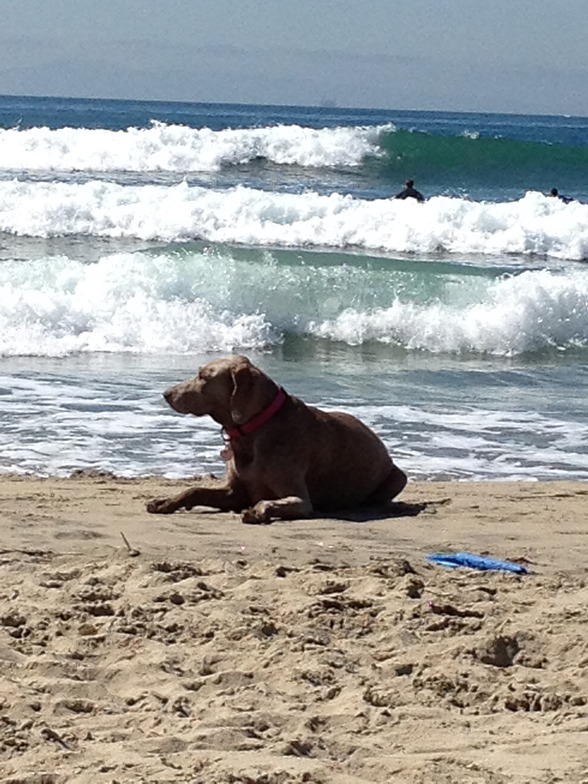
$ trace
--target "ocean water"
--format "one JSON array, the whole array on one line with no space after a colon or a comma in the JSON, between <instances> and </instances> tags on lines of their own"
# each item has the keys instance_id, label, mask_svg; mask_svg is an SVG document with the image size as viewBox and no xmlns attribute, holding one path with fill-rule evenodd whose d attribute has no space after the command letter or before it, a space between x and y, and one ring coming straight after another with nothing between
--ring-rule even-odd
<instances>
[{"instance_id":1,"label":"ocean water","mask_svg":"<svg viewBox=\"0 0 588 784\"><path fill-rule=\"evenodd\" d=\"M78 468L106 469L125 476L152 474L179 476L222 471L220 430L213 422L174 414L160 393L214 357L244 352L294 394L317 406L352 411L379 432L399 466L418 479L587 479L588 473L588 118L321 108L0 97L0 472L66 475ZM425 204L391 199L409 176L427 197ZM575 199L568 204L545 195L553 186Z\"/></svg>"}]
</instances>

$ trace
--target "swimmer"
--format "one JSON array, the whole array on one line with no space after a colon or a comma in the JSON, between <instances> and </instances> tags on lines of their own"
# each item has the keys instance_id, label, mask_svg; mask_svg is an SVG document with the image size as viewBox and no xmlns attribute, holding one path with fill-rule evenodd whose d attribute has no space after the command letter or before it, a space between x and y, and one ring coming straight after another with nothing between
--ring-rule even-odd
<instances>
[{"instance_id":1,"label":"swimmer","mask_svg":"<svg viewBox=\"0 0 588 784\"><path fill-rule=\"evenodd\" d=\"M575 200L573 198L564 196L560 194L557 188L552 188L549 194L549 196L553 197L558 198L566 204L571 202Z\"/></svg>"},{"instance_id":2,"label":"swimmer","mask_svg":"<svg viewBox=\"0 0 588 784\"><path fill-rule=\"evenodd\" d=\"M394 196L395 199L402 199L413 198L420 202L424 202L425 198L419 191L414 188L414 181L411 179L407 179L405 185L405 189Z\"/></svg>"}]
</instances>

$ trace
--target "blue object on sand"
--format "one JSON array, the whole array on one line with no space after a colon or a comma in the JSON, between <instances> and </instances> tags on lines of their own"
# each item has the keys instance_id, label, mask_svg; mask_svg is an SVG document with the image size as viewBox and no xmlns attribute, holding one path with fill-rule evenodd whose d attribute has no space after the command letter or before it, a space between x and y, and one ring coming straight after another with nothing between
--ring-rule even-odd
<instances>
[{"instance_id":1,"label":"blue object on sand","mask_svg":"<svg viewBox=\"0 0 588 784\"><path fill-rule=\"evenodd\" d=\"M452 568L462 567L466 567L483 570L495 570L508 571L520 574L528 574L529 570L525 566L509 561L505 561L481 556L469 553L461 552L462 553L444 554L430 554L426 556L426 559L436 564Z\"/></svg>"}]
</instances>

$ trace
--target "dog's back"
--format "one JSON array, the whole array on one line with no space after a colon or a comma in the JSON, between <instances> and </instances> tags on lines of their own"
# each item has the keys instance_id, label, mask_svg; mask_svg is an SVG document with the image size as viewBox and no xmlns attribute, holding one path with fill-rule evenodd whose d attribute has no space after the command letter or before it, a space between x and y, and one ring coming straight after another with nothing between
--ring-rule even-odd
<instances>
[{"instance_id":1,"label":"dog's back","mask_svg":"<svg viewBox=\"0 0 588 784\"><path fill-rule=\"evenodd\" d=\"M245 471L245 461L240 461L239 441L234 444L237 474L252 490L258 483L258 479L263 476L265 484L273 484L274 475L286 472L293 477L299 475L304 478L313 507L319 509L343 509L367 503L375 492L396 469L383 443L375 433L354 416L343 412L327 412L306 404L295 396L290 396L281 411L254 436L246 447L249 457ZM251 497L252 504L263 499Z\"/></svg>"}]
</instances>

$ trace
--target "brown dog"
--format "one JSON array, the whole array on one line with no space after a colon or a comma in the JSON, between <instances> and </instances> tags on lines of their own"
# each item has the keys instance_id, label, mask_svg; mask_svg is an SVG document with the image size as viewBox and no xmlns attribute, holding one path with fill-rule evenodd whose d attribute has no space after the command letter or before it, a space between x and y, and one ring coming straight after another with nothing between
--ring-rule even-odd
<instances>
[{"instance_id":1,"label":"brown dog","mask_svg":"<svg viewBox=\"0 0 588 784\"><path fill-rule=\"evenodd\" d=\"M209 415L224 428L228 442L224 454L227 469L225 482L216 487L196 487L172 498L152 500L147 506L148 512L166 514L196 506L207 506L226 511L243 512L242 518L245 523L265 523L274 518L292 519L311 516L314 510L340 510L363 506L382 506L401 492L407 481L404 473L394 465L379 437L356 418L346 413L321 411L288 394L244 356L232 356L210 362L201 368L197 376L173 387L164 393L165 399L176 411L200 416Z\"/></svg>"}]
</instances>

